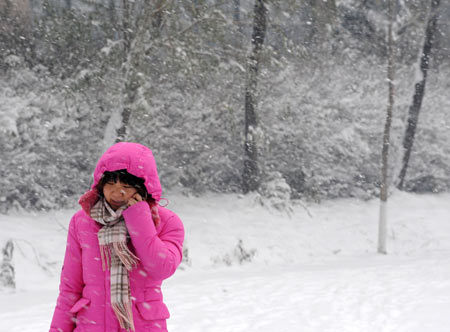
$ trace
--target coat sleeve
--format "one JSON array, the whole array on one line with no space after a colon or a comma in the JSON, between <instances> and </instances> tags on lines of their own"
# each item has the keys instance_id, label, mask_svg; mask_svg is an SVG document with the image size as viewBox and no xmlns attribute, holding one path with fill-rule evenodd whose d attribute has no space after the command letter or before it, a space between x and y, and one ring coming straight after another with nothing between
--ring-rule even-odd
<instances>
[{"instance_id":1,"label":"coat sleeve","mask_svg":"<svg viewBox=\"0 0 450 332\"><path fill-rule=\"evenodd\" d=\"M168 278L173 274L180 263L182 258L182 248L184 237L184 228L182 223L176 214L173 214L166 222L162 223L162 230L158 233L155 227L151 214L150 208L146 202L138 202L125 210L123 214L131 239L131 241L136 251L138 257L151 278L157 280L162 280Z\"/></svg>"},{"instance_id":2,"label":"coat sleeve","mask_svg":"<svg viewBox=\"0 0 450 332\"><path fill-rule=\"evenodd\" d=\"M63 266L62 268L58 298L50 328L50 332L71 332L74 328L74 314L70 313L70 310L73 306L81 297L83 286L81 247L77 235L75 222L77 214L70 221L66 248Z\"/></svg>"}]
</instances>

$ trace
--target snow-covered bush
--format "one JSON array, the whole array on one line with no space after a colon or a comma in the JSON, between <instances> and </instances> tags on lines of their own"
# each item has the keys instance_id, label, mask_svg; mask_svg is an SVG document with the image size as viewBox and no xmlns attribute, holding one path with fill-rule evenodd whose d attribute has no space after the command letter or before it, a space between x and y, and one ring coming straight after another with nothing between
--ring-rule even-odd
<instances>
[{"instance_id":1,"label":"snow-covered bush","mask_svg":"<svg viewBox=\"0 0 450 332\"><path fill-rule=\"evenodd\" d=\"M13 264L14 245L12 240L8 240L5 245L2 249L2 260L0 266L0 286L11 288L15 288L15 272Z\"/></svg>"},{"instance_id":2,"label":"snow-covered bush","mask_svg":"<svg viewBox=\"0 0 450 332\"><path fill-rule=\"evenodd\" d=\"M291 189L284 178L280 172L275 171L264 174L259 192L261 195L260 203L276 210L289 212L292 210L291 205Z\"/></svg>"},{"instance_id":3,"label":"snow-covered bush","mask_svg":"<svg viewBox=\"0 0 450 332\"><path fill-rule=\"evenodd\" d=\"M234 248L230 252L226 253L222 256L217 256L212 259L215 264L224 264L230 266L234 264L239 264L241 265L247 262L251 262L256 254L257 253L256 249L248 249L244 247L243 239L238 239L238 242Z\"/></svg>"}]
</instances>

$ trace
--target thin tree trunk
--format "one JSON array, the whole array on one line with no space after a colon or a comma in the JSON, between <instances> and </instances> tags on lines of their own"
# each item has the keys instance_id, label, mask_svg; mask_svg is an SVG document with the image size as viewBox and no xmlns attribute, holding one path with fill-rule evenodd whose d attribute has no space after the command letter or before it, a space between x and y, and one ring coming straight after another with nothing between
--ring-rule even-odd
<instances>
[{"instance_id":1,"label":"thin tree trunk","mask_svg":"<svg viewBox=\"0 0 450 332\"><path fill-rule=\"evenodd\" d=\"M131 17L129 0L122 0L122 37L124 41L124 52L123 54L124 58L123 67L125 79L123 95L125 93L125 99L122 103L122 110L119 117L120 119L120 126L118 127L115 141L118 142L125 141L127 136L127 130L131 113L131 106L134 102L137 91L137 85L135 81L136 75L133 74L135 70L131 61L133 57L131 53L132 49L131 22Z\"/></svg>"},{"instance_id":2,"label":"thin tree trunk","mask_svg":"<svg viewBox=\"0 0 450 332\"><path fill-rule=\"evenodd\" d=\"M408 121L403 143L404 153L402 163L402 167L399 176L397 187L398 189L402 190L403 188L409 161L412 149L420 111L424 95L428 69L429 68L430 56L438 18L438 9L440 4L440 0L431 0L431 6L426 28L423 49L420 64L420 68L422 76L420 80L415 85L415 93L413 97L413 102L409 109Z\"/></svg>"},{"instance_id":3,"label":"thin tree trunk","mask_svg":"<svg viewBox=\"0 0 450 332\"><path fill-rule=\"evenodd\" d=\"M383 140L382 157L381 179L380 198L379 234L378 239L378 253L385 254L387 253L386 245L387 235L387 222L386 213L388 193L388 160L390 140L390 131L391 127L394 102L394 98L395 54L393 35L393 24L395 12L394 3L395 0L390 0L389 5L389 16L388 39L388 80L389 92L388 100L387 115L384 130Z\"/></svg>"},{"instance_id":4,"label":"thin tree trunk","mask_svg":"<svg viewBox=\"0 0 450 332\"><path fill-rule=\"evenodd\" d=\"M150 23L153 17L151 13L151 8L149 3L145 1L145 6L141 15L136 20L135 28L136 32L131 35L133 39L129 41L129 48L127 53L125 54L126 60L123 65L125 81L123 94L125 95L125 99L123 103L123 108L119 117L120 119L120 126L117 130L116 142L127 140L127 130L129 126L129 122L131 115L133 106L136 100L141 82L141 73L139 72L141 64L141 58L144 54L144 40Z\"/></svg>"},{"instance_id":5,"label":"thin tree trunk","mask_svg":"<svg viewBox=\"0 0 450 332\"><path fill-rule=\"evenodd\" d=\"M129 87L127 89L127 100L121 114L121 125L117 130L117 136L115 142L119 142L126 141L127 139L127 130L131 113L131 109L130 106L134 101L137 91Z\"/></svg>"},{"instance_id":6,"label":"thin tree trunk","mask_svg":"<svg viewBox=\"0 0 450 332\"><path fill-rule=\"evenodd\" d=\"M124 49L125 62L127 59L127 57L131 47L131 38L130 33L131 29L130 18L130 9L129 0L123 0L122 3L122 30L124 43L125 51Z\"/></svg>"},{"instance_id":7,"label":"thin tree trunk","mask_svg":"<svg viewBox=\"0 0 450 332\"><path fill-rule=\"evenodd\" d=\"M245 97L245 155L243 175L243 189L244 193L257 190L260 184L260 178L258 164L257 141L257 136L258 124L256 111L257 101L257 77L260 64L260 54L264 41L266 30L266 19L267 11L265 5L265 0L255 0L254 13L254 22L252 38L252 42L253 48L248 60L247 79Z\"/></svg>"}]
</instances>

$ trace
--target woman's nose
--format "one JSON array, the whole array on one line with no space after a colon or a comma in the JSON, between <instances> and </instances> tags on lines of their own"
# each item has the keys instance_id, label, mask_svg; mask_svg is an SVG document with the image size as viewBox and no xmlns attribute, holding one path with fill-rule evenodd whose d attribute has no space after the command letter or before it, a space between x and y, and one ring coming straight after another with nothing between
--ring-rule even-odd
<instances>
[{"instance_id":1,"label":"woman's nose","mask_svg":"<svg viewBox=\"0 0 450 332\"><path fill-rule=\"evenodd\" d=\"M126 193L123 188L115 188L113 194L119 196L124 196Z\"/></svg>"}]
</instances>

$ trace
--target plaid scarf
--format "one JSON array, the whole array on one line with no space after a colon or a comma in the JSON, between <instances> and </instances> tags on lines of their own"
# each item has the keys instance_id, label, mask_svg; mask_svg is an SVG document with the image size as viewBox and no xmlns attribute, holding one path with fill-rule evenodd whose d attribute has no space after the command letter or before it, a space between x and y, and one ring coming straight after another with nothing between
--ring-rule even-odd
<instances>
[{"instance_id":1,"label":"plaid scarf","mask_svg":"<svg viewBox=\"0 0 450 332\"><path fill-rule=\"evenodd\" d=\"M98 237L100 248L103 272L107 269L110 271L110 279L111 287L110 291L112 307L120 324L121 328L128 330L135 330L133 320L130 295L128 271L131 270L139 258L134 255L127 247L127 241L128 231L122 213L127 207L126 204L115 211L111 208L103 197L92 207L90 213L91 217L103 226L98 233Z\"/></svg>"}]
</instances>

